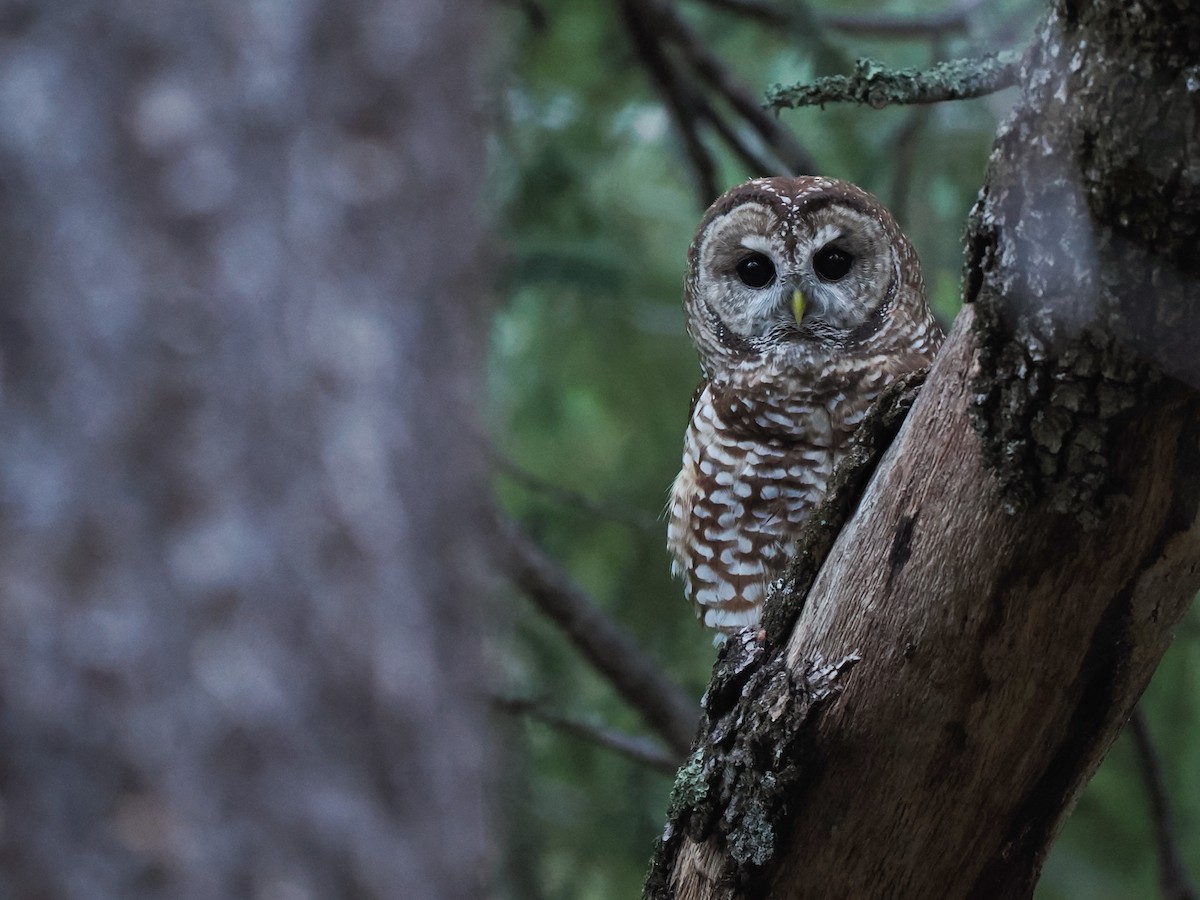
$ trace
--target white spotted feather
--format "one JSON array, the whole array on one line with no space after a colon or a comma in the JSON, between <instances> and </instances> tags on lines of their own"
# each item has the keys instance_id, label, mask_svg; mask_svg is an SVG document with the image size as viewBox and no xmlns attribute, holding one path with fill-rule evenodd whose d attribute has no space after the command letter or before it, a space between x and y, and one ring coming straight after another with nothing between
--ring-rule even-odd
<instances>
[{"instance_id":1,"label":"white spotted feather","mask_svg":"<svg viewBox=\"0 0 1200 900\"><path fill-rule=\"evenodd\" d=\"M704 217L690 250L685 302L688 330L701 354L706 380L694 403L685 438L682 468L672 487L667 538L674 568L704 624L727 633L757 625L770 583L782 574L807 516L824 495L832 473L872 401L895 377L930 364L942 335L927 307L916 254L879 201L852 185L821 177L759 179L733 189L717 200ZM755 287L739 278L737 265L751 253L766 258L775 275L772 283ZM839 278L823 278L820 256L832 247L852 262ZM794 290L805 296L804 318L797 321L792 301Z\"/></svg>"}]
</instances>

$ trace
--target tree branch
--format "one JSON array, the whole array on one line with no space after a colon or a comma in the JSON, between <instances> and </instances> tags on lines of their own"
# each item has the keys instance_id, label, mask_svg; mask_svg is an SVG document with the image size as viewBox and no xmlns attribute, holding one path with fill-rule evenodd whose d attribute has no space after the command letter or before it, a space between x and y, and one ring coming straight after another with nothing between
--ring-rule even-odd
<instances>
[{"instance_id":1,"label":"tree branch","mask_svg":"<svg viewBox=\"0 0 1200 900\"><path fill-rule=\"evenodd\" d=\"M492 703L496 708L508 714L519 715L538 721L558 730L617 753L639 764L666 774L674 775L682 760L681 756L668 752L658 741L639 735L632 735L621 731L560 714L529 698L495 696Z\"/></svg>"},{"instance_id":2,"label":"tree branch","mask_svg":"<svg viewBox=\"0 0 1200 900\"><path fill-rule=\"evenodd\" d=\"M543 34L549 26L550 22L549 17L545 9L538 0L500 0L506 5L512 6L519 10L532 30L538 34Z\"/></svg>"},{"instance_id":3,"label":"tree branch","mask_svg":"<svg viewBox=\"0 0 1200 900\"><path fill-rule=\"evenodd\" d=\"M961 0L940 11L923 15L898 16L833 13L822 15L820 20L826 28L857 36L891 39L940 38L950 33L966 31L971 15L982 6L987 0Z\"/></svg>"},{"instance_id":4,"label":"tree branch","mask_svg":"<svg viewBox=\"0 0 1200 900\"><path fill-rule=\"evenodd\" d=\"M489 444L487 448L491 456L496 471L514 482L554 503L587 516L604 519L626 526L645 534L660 537L663 529L659 518L648 513L607 502L596 500L579 491L548 481L528 471Z\"/></svg>"},{"instance_id":5,"label":"tree branch","mask_svg":"<svg viewBox=\"0 0 1200 900\"><path fill-rule=\"evenodd\" d=\"M923 71L908 69L891 70L869 59L858 59L853 76L831 76L820 78L811 83L786 87L776 86L767 92L766 105L773 109L794 108L838 102L865 104L877 109L890 105L923 104L980 97L1016 85L1020 55L1010 51L977 59L963 59L944 62Z\"/></svg>"},{"instance_id":6,"label":"tree branch","mask_svg":"<svg viewBox=\"0 0 1200 900\"><path fill-rule=\"evenodd\" d=\"M689 751L699 712L698 707L633 640L621 627L602 612L592 599L507 517L498 516L495 545L497 562L511 580L563 633L597 671L608 680L628 704L638 712L648 727L662 738L674 753L683 756Z\"/></svg>"},{"instance_id":7,"label":"tree branch","mask_svg":"<svg viewBox=\"0 0 1200 900\"><path fill-rule=\"evenodd\" d=\"M690 65L702 79L738 113L774 152L790 174L811 173L817 171L817 165L813 157L778 119L766 112L753 96L678 12L674 7L662 2L653 2L644 5L663 35L677 45ZM762 169L755 174L769 174L770 169Z\"/></svg>"},{"instance_id":8,"label":"tree branch","mask_svg":"<svg viewBox=\"0 0 1200 900\"><path fill-rule=\"evenodd\" d=\"M984 4L987 0L961 0L941 11L923 15L901 16L828 13L817 15L816 20L822 27L851 35L890 39L937 38L951 33L965 31L971 14ZM792 9L762 0L700 0L707 5L778 27L791 27L808 20L810 14L799 14Z\"/></svg>"},{"instance_id":9,"label":"tree branch","mask_svg":"<svg viewBox=\"0 0 1200 900\"><path fill-rule=\"evenodd\" d=\"M639 5L629 0L622 0L618 4L623 22L634 49L663 99L683 142L685 151L692 167L700 208L706 208L718 195L715 163L700 137L697 125L697 101L695 92L678 78L652 30L648 26Z\"/></svg>"},{"instance_id":10,"label":"tree branch","mask_svg":"<svg viewBox=\"0 0 1200 900\"><path fill-rule=\"evenodd\" d=\"M889 208L898 221L909 221L908 210L914 172L921 148L921 136L929 121L931 110L926 106L917 106L907 113L902 124L890 138L891 155L895 162L889 195Z\"/></svg>"},{"instance_id":11,"label":"tree branch","mask_svg":"<svg viewBox=\"0 0 1200 900\"><path fill-rule=\"evenodd\" d=\"M757 20L769 25L787 27L794 23L797 17L789 10L765 0L702 0L705 5L724 10L738 15Z\"/></svg>"},{"instance_id":12,"label":"tree branch","mask_svg":"<svg viewBox=\"0 0 1200 900\"><path fill-rule=\"evenodd\" d=\"M780 167L757 153L738 132L707 100L702 94L696 94L698 110L709 123L714 130L743 162L751 173L770 173L780 171Z\"/></svg>"},{"instance_id":13,"label":"tree branch","mask_svg":"<svg viewBox=\"0 0 1200 900\"><path fill-rule=\"evenodd\" d=\"M642 55L648 70L666 99L669 107L677 107L682 118L680 125L691 132L696 141L700 140L697 125L706 121L753 173L768 173L778 171L777 165L758 155L716 109L703 93L682 79L661 45L661 31L647 18L645 6L628 4L631 34ZM715 196L710 194L701 205L706 206ZM709 162L716 168L710 157Z\"/></svg>"},{"instance_id":14,"label":"tree branch","mask_svg":"<svg viewBox=\"0 0 1200 900\"><path fill-rule=\"evenodd\" d=\"M621 0L619 7L634 49L662 97L683 140L705 207L716 195L715 163L701 139L699 125L706 121L725 143L746 165L752 174L816 171L817 166L812 157L784 126L760 107L753 97L672 6L662 3L637 3ZM690 83L676 67L663 45L668 40L677 47L687 66L707 88L723 100L737 117L753 130L778 163L760 154L746 140L736 126L706 97L706 91Z\"/></svg>"},{"instance_id":15,"label":"tree branch","mask_svg":"<svg viewBox=\"0 0 1200 900\"><path fill-rule=\"evenodd\" d=\"M1161 764L1152 739L1145 716L1139 705L1129 720L1129 731L1133 739L1140 768L1147 792L1157 852L1161 890L1164 900L1196 900L1197 892L1191 883L1180 857L1161 769Z\"/></svg>"}]
</instances>

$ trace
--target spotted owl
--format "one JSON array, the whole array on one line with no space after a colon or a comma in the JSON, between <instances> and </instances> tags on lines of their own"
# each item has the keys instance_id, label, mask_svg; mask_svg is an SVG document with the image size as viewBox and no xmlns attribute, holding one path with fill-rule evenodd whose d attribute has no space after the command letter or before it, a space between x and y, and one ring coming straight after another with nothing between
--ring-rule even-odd
<instances>
[{"instance_id":1,"label":"spotted owl","mask_svg":"<svg viewBox=\"0 0 1200 900\"><path fill-rule=\"evenodd\" d=\"M769 583L781 574L807 516L820 501L852 434L873 401L894 378L930 364L943 337L927 305L917 255L888 211L871 195L851 184L822 177L759 178L729 190L708 209L691 244L684 302L688 331L700 354L704 378L694 397L680 472L673 485L669 509L668 544L674 567L705 625L730 633L758 624Z\"/></svg>"}]
</instances>

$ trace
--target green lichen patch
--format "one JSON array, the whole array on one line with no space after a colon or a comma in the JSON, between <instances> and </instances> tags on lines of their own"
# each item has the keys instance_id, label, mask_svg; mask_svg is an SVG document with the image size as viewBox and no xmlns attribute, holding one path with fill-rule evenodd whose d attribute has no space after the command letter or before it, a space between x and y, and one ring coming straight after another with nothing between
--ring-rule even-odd
<instances>
[{"instance_id":1,"label":"green lichen patch","mask_svg":"<svg viewBox=\"0 0 1200 900\"><path fill-rule=\"evenodd\" d=\"M777 85L768 91L765 106L775 110L840 102L854 102L878 109L889 105L929 103L984 96L1015 84L1020 56L1010 51L976 59L959 59L940 63L926 70L887 67L871 59L857 59L853 75L826 76L807 83L788 86Z\"/></svg>"},{"instance_id":2,"label":"green lichen patch","mask_svg":"<svg viewBox=\"0 0 1200 900\"><path fill-rule=\"evenodd\" d=\"M789 668L783 652L768 653L753 635L747 634L727 641L716 663L713 686L706 695L697 748L676 777L668 826L659 840L643 896L653 898L670 897L669 875L683 835L698 844L715 838L727 853L720 879L735 896L752 889L768 870L786 833L791 808L801 798L804 779L812 774L816 764L810 741L817 710L840 689L840 678L858 659L852 656L831 664L819 659L809 662L799 673Z\"/></svg>"}]
</instances>

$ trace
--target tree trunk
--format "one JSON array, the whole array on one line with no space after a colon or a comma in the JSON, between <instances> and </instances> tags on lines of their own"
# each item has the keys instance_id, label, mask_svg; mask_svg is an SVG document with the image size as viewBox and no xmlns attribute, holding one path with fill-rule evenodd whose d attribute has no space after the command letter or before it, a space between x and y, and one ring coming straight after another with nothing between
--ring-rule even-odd
<instances>
[{"instance_id":1,"label":"tree trunk","mask_svg":"<svg viewBox=\"0 0 1200 900\"><path fill-rule=\"evenodd\" d=\"M18 898L477 897L483 848L480 680L474 601L480 590L481 463L468 433L485 313L480 228L474 205L483 158L481 129L471 120L476 84L460 50L481 42L480 14L469 4L426 0L287 3L0 2L0 378L0 796L0 896Z\"/></svg>"},{"instance_id":2,"label":"tree trunk","mask_svg":"<svg viewBox=\"0 0 1200 900\"><path fill-rule=\"evenodd\" d=\"M1040 31L1022 69L1023 99L999 135L987 182L969 228L965 307L913 410L814 579L797 563L791 595L772 600L765 643L734 644L718 665L696 749L677 782L673 810L646 893L684 898L1028 897L1061 821L1132 711L1200 584L1200 397L1200 325L1196 249L1200 236L1200 11L1164 3L1099 2L1059 4Z\"/></svg>"}]
</instances>

